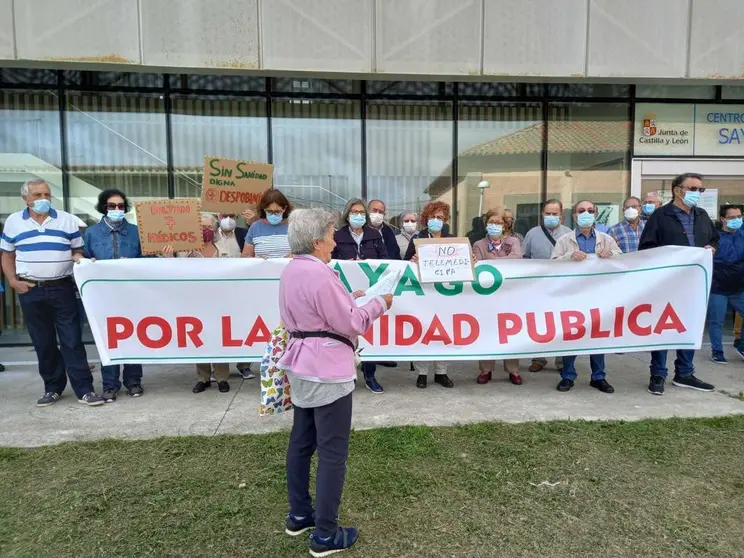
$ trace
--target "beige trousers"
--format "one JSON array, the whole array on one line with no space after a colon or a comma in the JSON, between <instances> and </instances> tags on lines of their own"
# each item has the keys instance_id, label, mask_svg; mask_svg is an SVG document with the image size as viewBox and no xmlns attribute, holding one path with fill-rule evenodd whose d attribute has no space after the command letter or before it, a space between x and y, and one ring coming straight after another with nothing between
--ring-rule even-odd
<instances>
[{"instance_id":1,"label":"beige trousers","mask_svg":"<svg viewBox=\"0 0 744 558\"><path fill-rule=\"evenodd\" d=\"M198 363L196 367L198 379L201 381L206 382L210 381L210 373L213 368L214 370L214 376L217 381L228 381L229 377L229 363L216 363L212 364L206 363Z\"/></svg>"},{"instance_id":2,"label":"beige trousers","mask_svg":"<svg viewBox=\"0 0 744 558\"><path fill-rule=\"evenodd\" d=\"M505 372L509 374L514 374L519 372L519 359L505 359L503 362L503 367ZM479 361L479 371L486 372L493 372L494 365L494 361L490 360L483 360Z\"/></svg>"}]
</instances>

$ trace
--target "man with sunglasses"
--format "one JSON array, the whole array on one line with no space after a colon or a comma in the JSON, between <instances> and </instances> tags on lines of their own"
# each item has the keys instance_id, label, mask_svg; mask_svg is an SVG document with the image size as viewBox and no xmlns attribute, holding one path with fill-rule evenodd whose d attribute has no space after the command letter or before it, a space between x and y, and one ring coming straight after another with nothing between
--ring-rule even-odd
<instances>
[{"instance_id":1,"label":"man with sunglasses","mask_svg":"<svg viewBox=\"0 0 744 558\"><path fill-rule=\"evenodd\" d=\"M671 185L673 198L671 202L653 212L648 219L639 243L639 251L662 246L691 246L717 250L719 236L712 221L705 210L697 206L701 195L705 190L702 184L702 176L694 173L685 173L674 178ZM708 392L714 391L714 386L695 377L694 372L694 350L677 350L673 382L675 386ZM668 372L666 365L667 359L667 350L651 352L649 393L656 395L663 395L665 382Z\"/></svg>"},{"instance_id":2,"label":"man with sunglasses","mask_svg":"<svg viewBox=\"0 0 744 558\"><path fill-rule=\"evenodd\" d=\"M564 235L557 240L552 253L552 259L579 261L595 258L609 258L622 253L614 239L608 234L595 230L595 223L597 212L596 207L591 201L583 200L575 204L573 211L573 219L577 226L574 233ZM601 354L591 354L590 358L591 376L590 386L604 393L614 393L614 388L606 381L605 366L605 356ZM560 373L562 378L557 387L559 392L566 392L573 388L577 375L575 366L576 356L563 356L563 368Z\"/></svg>"}]
</instances>

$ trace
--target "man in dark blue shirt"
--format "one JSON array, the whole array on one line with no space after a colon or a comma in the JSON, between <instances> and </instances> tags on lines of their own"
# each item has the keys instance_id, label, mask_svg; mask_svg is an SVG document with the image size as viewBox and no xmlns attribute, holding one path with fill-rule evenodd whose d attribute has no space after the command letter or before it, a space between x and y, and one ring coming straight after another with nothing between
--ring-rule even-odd
<instances>
[{"instance_id":1,"label":"man in dark blue shirt","mask_svg":"<svg viewBox=\"0 0 744 558\"><path fill-rule=\"evenodd\" d=\"M649 218L642 234L639 244L639 250L671 245L700 247L713 250L717 249L719 235L706 211L697 207L701 193L705 191L700 174L687 173L678 176L671 182L673 198L670 203L654 211ZM694 350L677 350L673 382L675 386L709 392L715 390L714 386L695 377L694 372ZM651 356L649 392L655 395L663 395L665 382L668 372L666 365L667 351L652 351Z\"/></svg>"}]
</instances>

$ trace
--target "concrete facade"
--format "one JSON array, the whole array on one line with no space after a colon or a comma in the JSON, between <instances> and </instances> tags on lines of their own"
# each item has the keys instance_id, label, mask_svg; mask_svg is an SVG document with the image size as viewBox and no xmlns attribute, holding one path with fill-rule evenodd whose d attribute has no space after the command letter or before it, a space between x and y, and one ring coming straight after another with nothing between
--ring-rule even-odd
<instances>
[{"instance_id":1,"label":"concrete facade","mask_svg":"<svg viewBox=\"0 0 744 558\"><path fill-rule=\"evenodd\" d=\"M185 68L208 71L247 70L374 75L505 77L640 79L738 80L744 78L744 33L739 23L744 17L744 2L737 0L413 0L0 0L0 63L36 64L58 68L66 63L93 70L111 64L143 69Z\"/></svg>"}]
</instances>

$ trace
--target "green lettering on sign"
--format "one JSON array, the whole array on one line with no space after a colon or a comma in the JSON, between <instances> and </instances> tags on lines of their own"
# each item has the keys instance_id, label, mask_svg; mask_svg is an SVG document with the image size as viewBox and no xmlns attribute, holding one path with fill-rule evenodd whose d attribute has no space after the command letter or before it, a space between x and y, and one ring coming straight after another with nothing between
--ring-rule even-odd
<instances>
[{"instance_id":1,"label":"green lettering on sign","mask_svg":"<svg viewBox=\"0 0 744 558\"><path fill-rule=\"evenodd\" d=\"M463 283L434 283L434 287L437 292L445 296L453 296L461 294L463 291Z\"/></svg>"},{"instance_id":2,"label":"green lettering on sign","mask_svg":"<svg viewBox=\"0 0 744 558\"><path fill-rule=\"evenodd\" d=\"M369 264L365 262L361 262L359 266L368 278L370 287L374 286L378 281L380 277L385 271L388 268L389 264L384 263L379 265L376 270L373 270Z\"/></svg>"},{"instance_id":3,"label":"green lettering on sign","mask_svg":"<svg viewBox=\"0 0 744 558\"><path fill-rule=\"evenodd\" d=\"M472 284L473 291L478 294L483 295L488 295L492 294L497 290L498 290L503 283L503 276L496 268L490 265L481 265L475 268L475 280ZM493 285L486 287L481 286L480 281L480 276L484 273L490 274L493 278Z\"/></svg>"},{"instance_id":4,"label":"green lettering on sign","mask_svg":"<svg viewBox=\"0 0 744 558\"><path fill-rule=\"evenodd\" d=\"M410 291L414 292L418 296L423 296L424 294L423 290L412 268L409 265L405 270L394 292L394 296L400 296L403 292ZM410 282L410 285L406 284Z\"/></svg>"},{"instance_id":5,"label":"green lettering on sign","mask_svg":"<svg viewBox=\"0 0 744 558\"><path fill-rule=\"evenodd\" d=\"M333 268L338 274L339 278L349 293L353 293L351 287L344 273L343 272L339 262L337 262Z\"/></svg>"}]
</instances>

